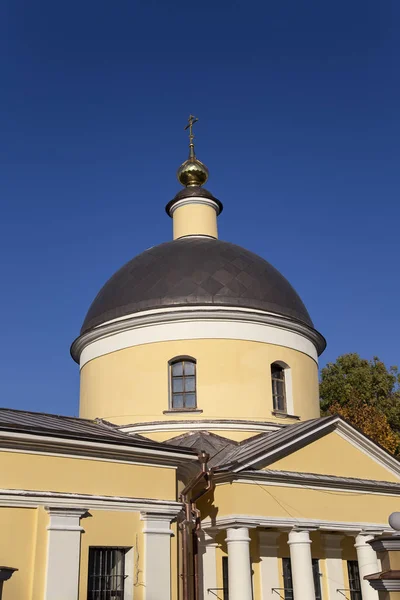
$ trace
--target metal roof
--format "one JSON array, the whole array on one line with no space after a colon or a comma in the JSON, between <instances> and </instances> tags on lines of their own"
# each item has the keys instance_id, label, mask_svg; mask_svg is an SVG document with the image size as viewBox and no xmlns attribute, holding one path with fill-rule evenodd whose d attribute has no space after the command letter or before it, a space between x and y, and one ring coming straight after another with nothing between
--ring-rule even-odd
<instances>
[{"instance_id":1,"label":"metal roof","mask_svg":"<svg viewBox=\"0 0 400 600\"><path fill-rule=\"evenodd\" d=\"M175 306L187 306L206 305L251 308L270 312L302 323L313 328L313 323L301 299L285 277L269 263L259 256L237 245L211 238L189 236L153 247L134 258L117 271L101 289L90 307L83 324L81 333L111 320L143 310Z\"/></svg>"},{"instance_id":2,"label":"metal roof","mask_svg":"<svg viewBox=\"0 0 400 600\"><path fill-rule=\"evenodd\" d=\"M37 412L33 412L4 408L0 408L0 431L11 431L65 438L91 441L105 443L157 449L163 451L190 453L190 449L177 448L169 445L152 441L139 435L131 435L123 433L114 425L108 422L100 420L91 420Z\"/></svg>"},{"instance_id":3,"label":"metal roof","mask_svg":"<svg viewBox=\"0 0 400 600\"><path fill-rule=\"evenodd\" d=\"M166 443L176 446L190 448L195 448L198 452L203 451L207 452L210 455L209 466L212 467L217 465L223 463L226 458L229 457L233 450L237 447L239 443L232 440L207 431L195 431L193 432L185 433L179 436L167 440Z\"/></svg>"},{"instance_id":4,"label":"metal roof","mask_svg":"<svg viewBox=\"0 0 400 600\"><path fill-rule=\"evenodd\" d=\"M288 443L300 440L306 435L308 440L312 439L314 433L314 439L326 434L328 425L332 423L332 431L338 418L335 416L329 416L310 420L285 427L277 431L262 433L243 442L224 460L224 466L231 465L245 465L249 460L256 461L257 458L275 450L284 452L284 448ZM320 427L324 425L323 431ZM277 459L275 454L274 460Z\"/></svg>"}]
</instances>

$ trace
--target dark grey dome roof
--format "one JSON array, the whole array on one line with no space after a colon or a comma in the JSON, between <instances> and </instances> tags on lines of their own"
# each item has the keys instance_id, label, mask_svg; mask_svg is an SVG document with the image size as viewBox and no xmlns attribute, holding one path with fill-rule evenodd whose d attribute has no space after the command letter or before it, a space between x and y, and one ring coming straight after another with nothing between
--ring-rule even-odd
<instances>
[{"instance_id":1,"label":"dark grey dome roof","mask_svg":"<svg viewBox=\"0 0 400 600\"><path fill-rule=\"evenodd\" d=\"M143 310L174 306L201 305L226 306L237 306L258 309L278 314L301 322L313 328L311 319L301 299L287 280L269 263L257 255L237 245L207 237L184 237L149 249L132 259L113 275L99 292L89 309L81 329L81 333L110 320Z\"/></svg>"}]
</instances>

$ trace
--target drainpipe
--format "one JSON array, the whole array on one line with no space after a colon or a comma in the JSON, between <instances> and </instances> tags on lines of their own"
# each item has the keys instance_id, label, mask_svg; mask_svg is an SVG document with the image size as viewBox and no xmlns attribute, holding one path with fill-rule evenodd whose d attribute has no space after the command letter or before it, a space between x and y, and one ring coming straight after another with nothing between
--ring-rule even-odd
<instances>
[{"instance_id":1,"label":"drainpipe","mask_svg":"<svg viewBox=\"0 0 400 600\"><path fill-rule=\"evenodd\" d=\"M213 481L213 470L208 468L209 455L204 451L199 452L199 460L201 465L201 469L197 475L187 484L180 495L180 499L184 506L184 518L181 524L182 534L182 552L183 556L182 563L183 593L183 600L198 600L199 596L199 579L198 556L198 534L201 529L201 516L200 512L197 508L196 503L200 498L210 491L214 489L215 485ZM191 496L194 489L203 479L206 484L195 496Z\"/></svg>"}]
</instances>

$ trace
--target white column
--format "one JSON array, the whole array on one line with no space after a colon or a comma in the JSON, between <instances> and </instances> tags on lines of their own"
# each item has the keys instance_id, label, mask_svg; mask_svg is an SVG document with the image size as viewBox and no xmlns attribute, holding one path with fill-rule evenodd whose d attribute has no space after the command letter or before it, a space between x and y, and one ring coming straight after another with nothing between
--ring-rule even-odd
<instances>
[{"instance_id":1,"label":"white column","mask_svg":"<svg viewBox=\"0 0 400 600\"><path fill-rule=\"evenodd\" d=\"M357 556L359 571L361 586L361 591L363 600L378 600L378 592L372 588L368 581L364 580L364 576L379 572L379 569L377 555L373 549L367 542L370 540L374 539L374 535L361 532L355 537L355 547L357 552Z\"/></svg>"},{"instance_id":2,"label":"white column","mask_svg":"<svg viewBox=\"0 0 400 600\"><path fill-rule=\"evenodd\" d=\"M226 538L228 553L228 576L229 600L252 600L252 587L251 574L250 553L249 546L250 542L249 531L247 527L227 528L227 538Z\"/></svg>"},{"instance_id":3,"label":"white column","mask_svg":"<svg viewBox=\"0 0 400 600\"><path fill-rule=\"evenodd\" d=\"M342 538L339 534L324 534L323 538L326 560L325 558L328 591L329 600L338 600L342 597L337 590L342 590L341 595L345 587L343 569L342 550L341 546Z\"/></svg>"},{"instance_id":4,"label":"white column","mask_svg":"<svg viewBox=\"0 0 400 600\"><path fill-rule=\"evenodd\" d=\"M143 527L144 541L144 600L170 600L171 596L171 536L173 532L170 526L172 519L170 515L146 512L141 514L141 520L144 521Z\"/></svg>"},{"instance_id":5,"label":"white column","mask_svg":"<svg viewBox=\"0 0 400 600\"><path fill-rule=\"evenodd\" d=\"M218 545L215 540L215 533L210 531L205 531L203 530L200 535L199 542L199 560L200 580L202 581L202 585L200 585L200 600L215 599L217 584L216 549Z\"/></svg>"},{"instance_id":6,"label":"white column","mask_svg":"<svg viewBox=\"0 0 400 600\"><path fill-rule=\"evenodd\" d=\"M50 522L48 528L48 540L46 574L45 593L45 600L77 600L78 596L81 536L82 528L80 524L80 518L88 511L75 508L61 508L45 507L50 516Z\"/></svg>"},{"instance_id":7,"label":"white column","mask_svg":"<svg viewBox=\"0 0 400 600\"><path fill-rule=\"evenodd\" d=\"M276 589L281 587L280 583L278 559L278 539L281 533L277 531L259 531L260 560L261 590L261 596L262 600L275 600L278 598Z\"/></svg>"},{"instance_id":8,"label":"white column","mask_svg":"<svg viewBox=\"0 0 400 600\"><path fill-rule=\"evenodd\" d=\"M293 592L294 600L315 600L315 591L312 567L311 546L311 541L308 530L292 529L289 534L288 542L290 549L291 566L293 583Z\"/></svg>"}]
</instances>

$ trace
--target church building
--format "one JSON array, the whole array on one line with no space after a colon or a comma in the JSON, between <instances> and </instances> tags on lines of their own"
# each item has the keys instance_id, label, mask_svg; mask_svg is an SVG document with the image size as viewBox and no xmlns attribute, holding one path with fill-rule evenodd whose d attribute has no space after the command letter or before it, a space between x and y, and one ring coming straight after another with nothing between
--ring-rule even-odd
<instances>
[{"instance_id":1,"label":"church building","mask_svg":"<svg viewBox=\"0 0 400 600\"><path fill-rule=\"evenodd\" d=\"M0 572L4 600L378 600L378 594L363 577L380 571L379 557L368 542L378 535L391 532L387 519L400 505L400 466L398 460L338 416L320 417L317 361L327 342L316 329L300 297L282 274L261 257L233 243L219 240L217 222L224 205L204 187L209 171L195 155L192 127L197 119L189 117L189 157L177 171L182 188L165 207L173 228L173 239L135 256L107 281L90 306L77 339L72 343L71 353L80 370L80 418L0 408Z\"/></svg>"}]
</instances>

